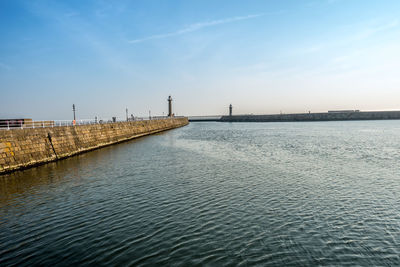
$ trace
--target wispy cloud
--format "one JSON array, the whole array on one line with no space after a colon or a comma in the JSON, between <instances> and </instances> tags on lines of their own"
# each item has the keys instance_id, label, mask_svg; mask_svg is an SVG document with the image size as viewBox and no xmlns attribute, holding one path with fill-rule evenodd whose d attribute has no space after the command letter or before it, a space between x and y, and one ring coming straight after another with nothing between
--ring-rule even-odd
<instances>
[{"instance_id":1,"label":"wispy cloud","mask_svg":"<svg viewBox=\"0 0 400 267\"><path fill-rule=\"evenodd\" d=\"M12 67L4 63L0 62L0 69L10 70L11 68Z\"/></svg>"},{"instance_id":2,"label":"wispy cloud","mask_svg":"<svg viewBox=\"0 0 400 267\"><path fill-rule=\"evenodd\" d=\"M353 36L353 40L360 40L365 39L377 33L391 29L397 27L399 23L397 19L393 20L393 21L379 25L373 26L366 28Z\"/></svg>"},{"instance_id":3,"label":"wispy cloud","mask_svg":"<svg viewBox=\"0 0 400 267\"><path fill-rule=\"evenodd\" d=\"M70 17L74 17L79 16L79 13L74 11L66 13L65 14L64 16L70 18Z\"/></svg>"},{"instance_id":4,"label":"wispy cloud","mask_svg":"<svg viewBox=\"0 0 400 267\"><path fill-rule=\"evenodd\" d=\"M307 3L306 6L308 7L312 7L326 5L330 5L335 4L343 0L322 0L324 1L319 0L317 1L312 1Z\"/></svg>"},{"instance_id":5,"label":"wispy cloud","mask_svg":"<svg viewBox=\"0 0 400 267\"><path fill-rule=\"evenodd\" d=\"M39 2L33 4L28 1L25 5L25 8L32 14L42 19L50 20L54 25L55 29L63 33L67 33L68 38L73 41L84 46L92 52L96 53L98 59L102 61L108 66L120 70L125 73L131 74L133 71L130 62L126 61L122 53L113 47L113 43L109 43L104 37L99 34L96 26L89 20L79 12L68 9L60 3L46 4ZM106 8L103 4L100 8Z\"/></svg>"},{"instance_id":6,"label":"wispy cloud","mask_svg":"<svg viewBox=\"0 0 400 267\"><path fill-rule=\"evenodd\" d=\"M239 21L253 19L259 17L264 16L264 14L252 14L254 15L240 16L223 19L204 22L196 23L190 25L184 28L177 31L168 33L153 35L139 39L135 39L127 41L130 43L138 43L150 40L156 39L160 39L181 35L192 32L200 30L204 28L222 24L225 24Z\"/></svg>"},{"instance_id":7,"label":"wispy cloud","mask_svg":"<svg viewBox=\"0 0 400 267\"><path fill-rule=\"evenodd\" d=\"M325 1L329 4L334 4L341 1L342 0L327 0Z\"/></svg>"},{"instance_id":8,"label":"wispy cloud","mask_svg":"<svg viewBox=\"0 0 400 267\"><path fill-rule=\"evenodd\" d=\"M333 47L348 46L349 44L362 41L371 37L390 30L398 28L400 22L396 19L378 24L361 26L357 25L350 25L349 28L358 28L351 31L351 33L343 34L339 32L338 34L341 35L341 38L337 38L327 41L315 44L312 44L304 49L303 53L312 53L319 52L323 50L332 49Z\"/></svg>"}]
</instances>

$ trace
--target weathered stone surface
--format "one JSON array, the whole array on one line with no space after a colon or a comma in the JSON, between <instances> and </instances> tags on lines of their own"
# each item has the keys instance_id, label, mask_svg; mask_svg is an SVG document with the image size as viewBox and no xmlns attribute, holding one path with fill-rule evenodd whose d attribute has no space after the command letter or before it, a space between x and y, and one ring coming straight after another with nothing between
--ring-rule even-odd
<instances>
[{"instance_id":1,"label":"weathered stone surface","mask_svg":"<svg viewBox=\"0 0 400 267\"><path fill-rule=\"evenodd\" d=\"M0 131L0 174L41 164L59 159L65 158L73 155L105 146L158 132L183 126L188 124L188 118L168 118L168 119L144 121L123 122L110 124L103 124L72 126L68 126L49 128L20 129L4 130ZM51 144L48 137L49 133L51 137Z\"/></svg>"}]
</instances>

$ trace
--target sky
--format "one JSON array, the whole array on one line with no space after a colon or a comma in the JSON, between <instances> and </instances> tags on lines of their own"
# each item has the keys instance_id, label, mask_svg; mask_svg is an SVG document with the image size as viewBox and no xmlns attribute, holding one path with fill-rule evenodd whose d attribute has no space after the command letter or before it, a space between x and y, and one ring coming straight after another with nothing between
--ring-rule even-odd
<instances>
[{"instance_id":1,"label":"sky","mask_svg":"<svg viewBox=\"0 0 400 267\"><path fill-rule=\"evenodd\" d=\"M109 119L114 116L121 119L125 118L125 110L136 116L162 115L167 113L167 99L170 94L173 99L173 112L177 115L212 115L227 114L229 104L233 105L233 114L259 114L317 112L340 109L379 110L400 110L400 0L282 0L278 1L192 0L130 0L71 0L67 1L25 0L0 0L0 118L72 119L72 104L76 105L77 119Z\"/></svg>"}]
</instances>

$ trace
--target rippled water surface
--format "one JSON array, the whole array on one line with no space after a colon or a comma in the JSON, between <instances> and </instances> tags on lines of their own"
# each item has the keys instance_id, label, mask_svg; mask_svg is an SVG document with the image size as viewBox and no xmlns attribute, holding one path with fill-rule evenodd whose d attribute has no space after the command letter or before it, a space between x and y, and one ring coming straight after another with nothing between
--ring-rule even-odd
<instances>
[{"instance_id":1,"label":"rippled water surface","mask_svg":"<svg viewBox=\"0 0 400 267\"><path fill-rule=\"evenodd\" d=\"M0 177L0 265L30 266L35 265L157 265L261 265L400 265L400 121L363 121L357 122L239 123L192 123L186 127L112 146L58 162Z\"/></svg>"}]
</instances>

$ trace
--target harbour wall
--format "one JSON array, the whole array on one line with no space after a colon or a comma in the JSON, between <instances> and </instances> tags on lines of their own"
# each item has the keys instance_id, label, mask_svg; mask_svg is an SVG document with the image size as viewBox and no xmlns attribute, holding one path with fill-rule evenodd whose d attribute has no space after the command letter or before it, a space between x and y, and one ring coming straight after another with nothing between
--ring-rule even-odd
<instances>
[{"instance_id":1,"label":"harbour wall","mask_svg":"<svg viewBox=\"0 0 400 267\"><path fill-rule=\"evenodd\" d=\"M68 157L102 147L136 138L142 136L151 134L187 125L189 123L187 118L171 118L152 120L85 125L53 127L45 128L14 129L10 130L0 130L0 174L27 168Z\"/></svg>"},{"instance_id":2,"label":"harbour wall","mask_svg":"<svg viewBox=\"0 0 400 267\"><path fill-rule=\"evenodd\" d=\"M220 121L225 122L283 122L306 121L333 121L356 120L385 120L400 119L400 111L367 111L363 112L336 112L314 113L283 114L263 115L244 115L222 116Z\"/></svg>"}]
</instances>

